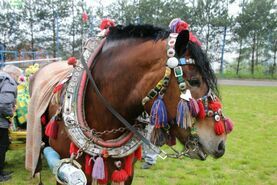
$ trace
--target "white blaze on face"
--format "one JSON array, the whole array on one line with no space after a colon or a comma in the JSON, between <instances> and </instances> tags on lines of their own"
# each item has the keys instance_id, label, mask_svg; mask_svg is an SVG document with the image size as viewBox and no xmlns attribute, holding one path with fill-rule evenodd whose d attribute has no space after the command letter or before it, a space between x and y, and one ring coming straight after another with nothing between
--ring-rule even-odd
<instances>
[{"instance_id":1,"label":"white blaze on face","mask_svg":"<svg viewBox=\"0 0 277 185\"><path fill-rule=\"evenodd\" d=\"M212 118L207 118L203 120L199 120L196 126L197 128L197 133L199 137L199 141L201 144L205 152L210 155L214 156L214 154L218 151L218 147L221 141L222 142L223 140L224 144L226 139L226 134L225 133L219 136L215 134L214 127L214 119Z\"/></svg>"}]
</instances>

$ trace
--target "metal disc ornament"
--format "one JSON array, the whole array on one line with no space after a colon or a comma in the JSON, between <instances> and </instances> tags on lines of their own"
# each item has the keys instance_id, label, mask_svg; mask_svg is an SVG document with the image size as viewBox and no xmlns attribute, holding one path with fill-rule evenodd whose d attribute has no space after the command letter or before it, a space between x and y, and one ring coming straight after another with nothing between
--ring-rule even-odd
<instances>
[{"instance_id":1,"label":"metal disc ornament","mask_svg":"<svg viewBox=\"0 0 277 185\"><path fill-rule=\"evenodd\" d=\"M167 63L167 65L169 68L173 68L178 66L178 59L175 57L170 57L172 58L168 58Z\"/></svg>"}]
</instances>

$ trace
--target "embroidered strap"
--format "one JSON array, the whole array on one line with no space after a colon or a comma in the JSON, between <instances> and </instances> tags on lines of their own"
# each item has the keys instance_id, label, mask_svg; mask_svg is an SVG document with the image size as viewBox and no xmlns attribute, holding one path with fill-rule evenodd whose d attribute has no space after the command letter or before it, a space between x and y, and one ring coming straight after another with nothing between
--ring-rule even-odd
<instances>
[{"instance_id":1,"label":"embroidered strap","mask_svg":"<svg viewBox=\"0 0 277 185\"><path fill-rule=\"evenodd\" d=\"M145 98L143 98L142 103L143 106L149 101L155 97L159 94L162 95L166 90L168 86L170 78L171 73L171 69L168 67L166 67L165 73L164 77L160 80L154 88L150 90Z\"/></svg>"}]
</instances>

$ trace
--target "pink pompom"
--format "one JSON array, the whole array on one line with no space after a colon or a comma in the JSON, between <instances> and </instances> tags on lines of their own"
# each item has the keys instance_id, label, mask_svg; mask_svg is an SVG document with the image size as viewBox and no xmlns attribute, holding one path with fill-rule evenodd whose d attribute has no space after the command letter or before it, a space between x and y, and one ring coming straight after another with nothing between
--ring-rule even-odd
<instances>
[{"instance_id":1,"label":"pink pompom","mask_svg":"<svg viewBox=\"0 0 277 185\"><path fill-rule=\"evenodd\" d=\"M233 125L232 121L228 118L227 117L224 121L226 133L228 134L229 133L233 130Z\"/></svg>"}]
</instances>

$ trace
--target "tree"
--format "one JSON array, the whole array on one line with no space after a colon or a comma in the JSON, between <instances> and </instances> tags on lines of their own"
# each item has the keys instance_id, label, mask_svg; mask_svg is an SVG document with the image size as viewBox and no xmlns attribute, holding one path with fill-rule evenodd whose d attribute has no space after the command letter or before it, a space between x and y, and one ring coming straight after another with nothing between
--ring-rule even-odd
<instances>
[{"instance_id":1,"label":"tree","mask_svg":"<svg viewBox=\"0 0 277 185\"><path fill-rule=\"evenodd\" d=\"M254 74L255 70L255 65L256 67L259 63L260 58L261 50L265 49L265 41L268 33L268 29L269 25L272 21L271 19L272 15L271 11L274 6L274 1L272 0L254 0L250 2L245 4L245 8L243 12L238 16L237 21L239 25L238 31L239 30L244 30L243 32L247 34L242 36L247 40L250 40L251 48L250 70L252 75Z\"/></svg>"},{"instance_id":2,"label":"tree","mask_svg":"<svg viewBox=\"0 0 277 185\"><path fill-rule=\"evenodd\" d=\"M21 18L20 14L20 10L17 9L17 7L13 7L9 2L10 1L3 0L0 5L0 7L2 11L0 11L0 42L1 42L7 46L16 46L16 42L21 36L22 35L20 31L20 24L17 24L20 22Z\"/></svg>"}]
</instances>

